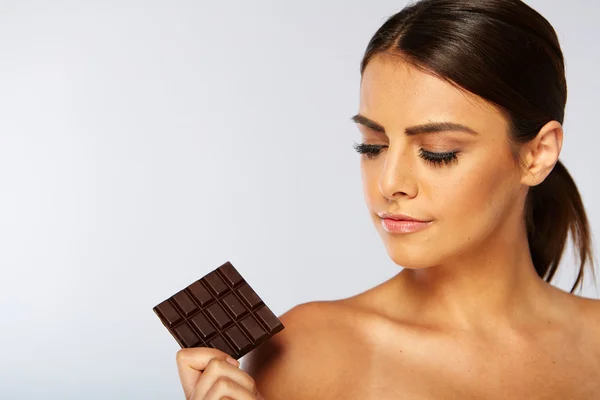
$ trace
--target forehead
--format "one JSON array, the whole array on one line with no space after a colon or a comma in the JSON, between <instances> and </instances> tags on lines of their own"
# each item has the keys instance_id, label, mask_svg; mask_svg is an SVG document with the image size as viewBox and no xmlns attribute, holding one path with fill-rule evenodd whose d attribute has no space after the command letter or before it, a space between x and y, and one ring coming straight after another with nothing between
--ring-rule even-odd
<instances>
[{"instance_id":1,"label":"forehead","mask_svg":"<svg viewBox=\"0 0 600 400\"><path fill-rule=\"evenodd\" d=\"M468 125L482 134L493 126L505 130L508 124L502 113L493 105L480 98L410 64L399 56L388 54L379 54L368 63L363 75L360 92L360 113L382 124L387 128L401 128L405 126L433 121L448 120Z\"/></svg>"}]
</instances>

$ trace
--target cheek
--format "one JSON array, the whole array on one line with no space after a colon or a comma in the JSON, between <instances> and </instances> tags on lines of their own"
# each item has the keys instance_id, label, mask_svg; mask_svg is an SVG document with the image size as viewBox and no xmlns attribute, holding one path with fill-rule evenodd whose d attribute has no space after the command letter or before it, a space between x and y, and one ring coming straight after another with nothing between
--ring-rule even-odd
<instances>
[{"instance_id":1,"label":"cheek","mask_svg":"<svg viewBox=\"0 0 600 400\"><path fill-rule=\"evenodd\" d=\"M494 160L488 159L464 169L457 168L454 174L443 180L433 178L430 182L435 182L430 188L429 198L435 208L433 211L440 220L451 220L465 226L487 224L496 220L502 216L516 190L514 172L511 168L511 164L502 159Z\"/></svg>"}]
</instances>

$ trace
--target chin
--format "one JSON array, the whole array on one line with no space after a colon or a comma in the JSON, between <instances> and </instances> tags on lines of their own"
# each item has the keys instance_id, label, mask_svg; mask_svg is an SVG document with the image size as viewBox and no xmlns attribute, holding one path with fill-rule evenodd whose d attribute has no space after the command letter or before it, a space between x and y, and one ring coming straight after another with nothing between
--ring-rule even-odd
<instances>
[{"instance_id":1,"label":"chin","mask_svg":"<svg viewBox=\"0 0 600 400\"><path fill-rule=\"evenodd\" d=\"M435 222L433 225L421 231L405 234L392 234L386 231L381 225L379 217L374 219L376 229L385 247L389 257L394 263L403 268L417 270L445 264L459 255L471 251L478 246L479 241L465 240L465 238L484 236L472 230L460 232L449 237L444 231L443 227Z\"/></svg>"},{"instance_id":2,"label":"chin","mask_svg":"<svg viewBox=\"0 0 600 400\"><path fill-rule=\"evenodd\" d=\"M397 237L391 236L386 232L380 232L389 257L396 264L402 267L410 269L422 269L441 264L445 260L452 256L438 246L432 244L440 241L432 240L434 237L420 238L415 237L403 236Z\"/></svg>"},{"instance_id":3,"label":"chin","mask_svg":"<svg viewBox=\"0 0 600 400\"><path fill-rule=\"evenodd\" d=\"M431 267L431 266L439 264L439 259L433 254L429 250L428 254L423 254L422 252L416 251L407 252L388 248L387 252L391 260L396 264L401 267L409 269L422 269Z\"/></svg>"}]
</instances>

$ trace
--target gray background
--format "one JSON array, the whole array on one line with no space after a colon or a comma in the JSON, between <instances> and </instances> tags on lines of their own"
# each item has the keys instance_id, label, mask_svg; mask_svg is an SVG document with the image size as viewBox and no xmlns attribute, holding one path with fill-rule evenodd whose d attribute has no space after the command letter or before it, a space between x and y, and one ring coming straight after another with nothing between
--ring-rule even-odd
<instances>
[{"instance_id":1,"label":"gray background","mask_svg":"<svg viewBox=\"0 0 600 400\"><path fill-rule=\"evenodd\" d=\"M400 10L406 1L184 1L0 1L0 399L182 399L174 358L178 347L150 309L157 303L229 259L279 315L302 301L340 298L360 292L392 276L400 269L389 260L367 215L361 192L358 158L351 145L360 135L348 118L358 110L359 62L368 40L386 17ZM529 1L553 23L561 39L567 61L569 94L563 158L581 190L596 237L600 228L598 177L592 173L600 144L597 128L600 81L597 72L600 10L594 1ZM566 268L555 285L567 289L574 277ZM596 298L599 294L588 283L583 295Z\"/></svg>"}]
</instances>

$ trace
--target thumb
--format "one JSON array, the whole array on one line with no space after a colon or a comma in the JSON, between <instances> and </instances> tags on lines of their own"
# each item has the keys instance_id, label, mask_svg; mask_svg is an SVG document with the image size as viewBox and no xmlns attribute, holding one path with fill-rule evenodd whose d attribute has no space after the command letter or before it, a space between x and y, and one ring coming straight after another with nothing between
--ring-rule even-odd
<instances>
[{"instance_id":1,"label":"thumb","mask_svg":"<svg viewBox=\"0 0 600 400\"><path fill-rule=\"evenodd\" d=\"M180 379L186 398L190 398L202 372L213 358L219 358L227 360L228 357L231 358L228 354L216 349L204 347L198 348L186 348L182 349L177 352L177 365ZM233 360L234 362L239 364L237 361ZM231 364L236 366L236 364Z\"/></svg>"}]
</instances>

